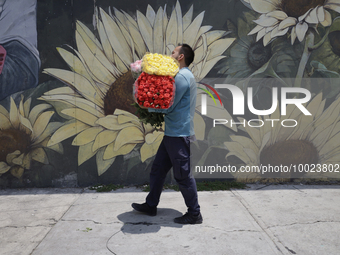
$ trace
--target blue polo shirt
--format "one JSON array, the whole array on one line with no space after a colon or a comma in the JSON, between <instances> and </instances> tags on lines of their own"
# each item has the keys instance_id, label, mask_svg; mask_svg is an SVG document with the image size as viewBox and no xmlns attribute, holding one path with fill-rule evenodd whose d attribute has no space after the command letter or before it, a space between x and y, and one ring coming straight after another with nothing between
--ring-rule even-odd
<instances>
[{"instance_id":1,"label":"blue polo shirt","mask_svg":"<svg viewBox=\"0 0 340 255\"><path fill-rule=\"evenodd\" d=\"M191 71L186 67L181 68L175 77L175 85L176 87L173 105L167 109L158 109L148 108L149 112L156 112L165 113L164 119L165 123L165 135L173 137L185 137L194 135L194 128L193 121L195 110L196 103L197 89L195 79Z\"/></svg>"}]
</instances>

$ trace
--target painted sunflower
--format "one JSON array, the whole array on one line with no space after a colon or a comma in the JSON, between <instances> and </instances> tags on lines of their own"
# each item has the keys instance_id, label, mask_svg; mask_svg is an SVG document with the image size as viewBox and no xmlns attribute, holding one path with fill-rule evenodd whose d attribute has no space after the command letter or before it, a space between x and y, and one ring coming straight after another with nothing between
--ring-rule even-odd
<instances>
[{"instance_id":1,"label":"painted sunflower","mask_svg":"<svg viewBox=\"0 0 340 255\"><path fill-rule=\"evenodd\" d=\"M0 138L1 142L0 147L0 176L8 171L15 177L20 178L23 174L25 169L30 169L32 160L45 164L50 164L44 148L47 148L47 144L53 132L60 127L63 123L53 122L49 123L54 111L45 111L52 107L48 104L40 104L34 107L30 111L31 97L23 103L23 98L22 98L18 108L13 99L11 97L10 111L8 112L4 107L0 105ZM63 150L62 145L57 143L49 148L62 154Z\"/></svg>"},{"instance_id":2,"label":"painted sunflower","mask_svg":"<svg viewBox=\"0 0 340 255\"><path fill-rule=\"evenodd\" d=\"M340 120L339 116L340 110L340 99L335 100L327 109L324 109L326 100L322 100L322 94L320 93L310 102L306 108L312 115L306 116L296 107L288 104L286 116L280 116L280 111L276 110L271 116L264 116L263 121L267 123L261 127L257 128L246 126L245 129L249 136L231 136L232 142L226 142L225 144L229 151L226 157L235 156L249 166L271 165L272 166L286 166L304 164L302 165L323 164L339 164L340 156L340 145L339 141L340 133ZM234 176L243 180L259 180L261 175L257 173L239 173ZM284 127L279 123L284 119L294 119L299 123L294 127ZM321 177L340 178L334 173L321 173ZM270 119L274 119L278 120L272 128ZM283 178L289 178L292 176L288 175L282 175ZM311 177L315 178L315 174L307 174Z\"/></svg>"},{"instance_id":3,"label":"painted sunflower","mask_svg":"<svg viewBox=\"0 0 340 255\"><path fill-rule=\"evenodd\" d=\"M237 28L234 28L237 38L234 44L227 51L227 58L223 60L215 67L219 69L219 74L227 74L229 78L225 81L228 82L230 78L240 78L240 79L249 77L274 58L275 61L271 61L275 72L281 77L289 77L294 76L293 74L294 67L298 62L297 60L299 56L291 45L285 40L278 40L270 45L264 46L261 41L256 41L255 35L250 36L246 34L251 28L251 21L255 19L255 13L251 12L245 12L242 17L238 18Z\"/></svg>"},{"instance_id":4,"label":"painted sunflower","mask_svg":"<svg viewBox=\"0 0 340 255\"><path fill-rule=\"evenodd\" d=\"M248 34L257 34L256 40L258 41L263 37L263 44L266 46L270 41L276 37L285 35L291 28L291 43L293 44L297 38L301 43L304 39L307 31L310 26L314 27L319 24L321 24L325 27L331 25L332 21L331 15L328 10L333 10L340 13L340 0L313 0L309 1L295 0L241 0L261 15L258 19L253 21L258 25Z\"/></svg>"},{"instance_id":5,"label":"painted sunflower","mask_svg":"<svg viewBox=\"0 0 340 255\"><path fill-rule=\"evenodd\" d=\"M119 11L114 8L114 16L110 10L109 14L102 10L96 11L96 29L98 33L99 39L83 24L78 20L76 24L76 41L77 49L72 49L73 53L61 48L57 49L72 71L56 69L45 69L44 72L64 82L68 87L59 88L46 93L40 98L54 105L59 114L71 121L61 128L53 135L49 145L53 145L70 137L77 135L73 141L73 145L79 146L78 163L79 165L96 154L98 174L102 174L112 165L117 155L128 155L139 143L142 162L155 155L162 139L163 133L141 123L134 114L135 110L132 105L132 86L134 82L129 65L142 57L146 52L168 54L180 43L186 43L192 46L195 52L195 62L190 66L196 78L200 81L223 56L219 56L230 46L234 39L224 38L226 31L210 31L212 26L201 26L204 15L204 11L193 19L193 6L183 17L179 1L168 18L165 10L161 6L156 13L149 5L145 16L137 10L136 20L124 11ZM197 113L194 119L196 123L205 123ZM204 137L204 130L198 131L198 137Z\"/></svg>"}]
</instances>

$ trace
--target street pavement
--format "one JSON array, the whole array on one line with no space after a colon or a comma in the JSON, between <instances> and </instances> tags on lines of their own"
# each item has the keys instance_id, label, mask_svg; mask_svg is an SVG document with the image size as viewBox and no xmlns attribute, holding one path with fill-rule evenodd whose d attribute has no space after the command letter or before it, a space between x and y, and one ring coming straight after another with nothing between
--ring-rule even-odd
<instances>
[{"instance_id":1,"label":"street pavement","mask_svg":"<svg viewBox=\"0 0 340 255\"><path fill-rule=\"evenodd\" d=\"M248 184L247 188L228 191L198 192L204 222L199 225L182 225L174 223L172 219L187 211L180 192L165 190L162 194L157 216L147 216L133 210L130 205L134 202L143 203L147 194L138 188L131 187L105 193L80 188L16 189L0 190L0 255L31 254L35 255L116 254L183 254L270 255L280 254L333 255L340 255L340 185L278 185Z\"/></svg>"}]
</instances>

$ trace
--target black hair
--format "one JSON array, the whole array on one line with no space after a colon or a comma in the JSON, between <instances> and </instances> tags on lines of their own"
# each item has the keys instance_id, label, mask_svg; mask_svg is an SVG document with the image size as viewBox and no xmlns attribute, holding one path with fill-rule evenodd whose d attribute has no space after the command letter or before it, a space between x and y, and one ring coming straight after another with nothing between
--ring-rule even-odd
<instances>
[{"instance_id":1,"label":"black hair","mask_svg":"<svg viewBox=\"0 0 340 255\"><path fill-rule=\"evenodd\" d=\"M184 54L184 57L186 66L188 66L193 62L195 54L194 53L193 49L187 44L180 44L177 46L181 46L181 47L179 51L180 54Z\"/></svg>"}]
</instances>

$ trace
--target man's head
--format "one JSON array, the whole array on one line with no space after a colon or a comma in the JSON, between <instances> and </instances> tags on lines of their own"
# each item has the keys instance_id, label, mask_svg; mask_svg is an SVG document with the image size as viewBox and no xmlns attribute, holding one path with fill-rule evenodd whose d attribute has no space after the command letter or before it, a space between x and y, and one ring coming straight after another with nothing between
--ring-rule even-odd
<instances>
[{"instance_id":1,"label":"man's head","mask_svg":"<svg viewBox=\"0 0 340 255\"><path fill-rule=\"evenodd\" d=\"M175 58L180 64L180 68L185 67L187 67L193 62L194 58L194 52L190 46L186 44L180 44L180 45L176 47L173 51L171 55L171 57Z\"/></svg>"}]
</instances>

